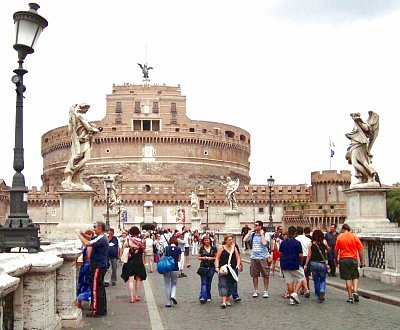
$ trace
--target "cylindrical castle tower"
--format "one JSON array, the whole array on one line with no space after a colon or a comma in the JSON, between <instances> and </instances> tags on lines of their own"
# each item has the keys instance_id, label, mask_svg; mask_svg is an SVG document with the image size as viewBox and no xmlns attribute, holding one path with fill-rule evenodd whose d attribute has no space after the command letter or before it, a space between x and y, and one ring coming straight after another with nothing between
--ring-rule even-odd
<instances>
[{"instance_id":1,"label":"cylindrical castle tower","mask_svg":"<svg viewBox=\"0 0 400 330\"><path fill-rule=\"evenodd\" d=\"M95 136L90 159L85 166L85 174L88 178L87 182L94 188L99 186L99 180L94 179L97 175L118 174L125 194L130 189L141 187L150 192L153 186L161 187L189 187L194 188L200 185L211 188L220 187L222 177L230 176L234 178L240 178L241 184L249 184L250 133L240 128L222 123L190 120L186 115L186 97L181 95L181 87L142 84L140 85L125 84L123 85L113 85L112 93L106 97L106 115L102 120L95 122L98 127L102 127L103 131ZM42 178L46 191L62 189L60 184L64 178L63 172L70 157L71 138L67 126L51 130L42 136L43 174ZM67 120L67 109L65 115Z\"/></svg>"}]
</instances>

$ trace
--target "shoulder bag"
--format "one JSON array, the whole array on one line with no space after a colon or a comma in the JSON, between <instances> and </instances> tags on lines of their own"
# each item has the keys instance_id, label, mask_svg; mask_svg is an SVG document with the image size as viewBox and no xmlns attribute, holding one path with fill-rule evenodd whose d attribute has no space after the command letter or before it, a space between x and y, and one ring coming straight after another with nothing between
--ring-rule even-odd
<instances>
[{"instance_id":1,"label":"shoulder bag","mask_svg":"<svg viewBox=\"0 0 400 330\"><path fill-rule=\"evenodd\" d=\"M175 270L175 261L173 257L168 255L168 253L170 248L169 245L166 249L165 254L158 262L157 265L157 269L158 273L163 274L170 272Z\"/></svg>"},{"instance_id":2,"label":"shoulder bag","mask_svg":"<svg viewBox=\"0 0 400 330\"><path fill-rule=\"evenodd\" d=\"M227 275L229 274L229 270L228 265L230 266L231 259L234 251L235 249L235 247L234 246L229 255L228 263L220 267L219 270L218 275L223 276Z\"/></svg>"},{"instance_id":3,"label":"shoulder bag","mask_svg":"<svg viewBox=\"0 0 400 330\"><path fill-rule=\"evenodd\" d=\"M129 244L130 246L129 239L127 239L128 243L128 247L124 247L123 252L120 258L121 262L126 263L128 262L130 249Z\"/></svg>"}]
</instances>

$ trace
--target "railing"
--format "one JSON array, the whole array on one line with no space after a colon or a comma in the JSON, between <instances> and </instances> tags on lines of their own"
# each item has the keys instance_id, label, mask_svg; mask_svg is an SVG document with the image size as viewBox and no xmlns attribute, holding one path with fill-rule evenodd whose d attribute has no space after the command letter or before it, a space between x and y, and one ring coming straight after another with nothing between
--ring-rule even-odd
<instances>
[{"instance_id":1,"label":"railing","mask_svg":"<svg viewBox=\"0 0 400 330\"><path fill-rule=\"evenodd\" d=\"M367 241L368 247L368 266L381 269L385 269L385 242L381 241Z\"/></svg>"}]
</instances>

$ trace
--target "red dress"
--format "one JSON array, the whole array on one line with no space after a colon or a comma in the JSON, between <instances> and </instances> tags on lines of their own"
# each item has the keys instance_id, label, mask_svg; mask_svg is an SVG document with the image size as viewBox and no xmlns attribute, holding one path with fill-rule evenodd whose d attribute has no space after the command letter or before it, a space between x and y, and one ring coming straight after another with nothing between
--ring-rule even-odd
<instances>
[{"instance_id":1,"label":"red dress","mask_svg":"<svg viewBox=\"0 0 400 330\"><path fill-rule=\"evenodd\" d=\"M273 258L274 261L278 260L280 257L279 247L280 245L281 240L279 239L274 239L274 243Z\"/></svg>"}]
</instances>

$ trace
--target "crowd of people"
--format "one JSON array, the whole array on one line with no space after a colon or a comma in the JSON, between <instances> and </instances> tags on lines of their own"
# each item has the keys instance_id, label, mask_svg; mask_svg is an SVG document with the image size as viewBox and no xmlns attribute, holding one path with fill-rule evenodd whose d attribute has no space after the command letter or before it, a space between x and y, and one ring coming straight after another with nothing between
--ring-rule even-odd
<instances>
[{"instance_id":1,"label":"crowd of people","mask_svg":"<svg viewBox=\"0 0 400 330\"><path fill-rule=\"evenodd\" d=\"M279 276L283 277L288 290L281 296L288 299L290 305L300 304L299 296L303 294L305 298L310 298L311 293L309 282L311 274L313 279L316 302L323 303L326 298L326 276L336 276L336 269L338 265L341 279L345 280L348 296L347 303L359 303L358 287L359 267L363 266L362 251L363 247L359 239L350 230L348 225L344 224L339 235L334 223L330 228L329 232L325 233L318 229L311 232L309 228L291 226L285 232L280 225L274 233L267 233L261 221L255 221L253 229L246 225L242 230L242 249L236 244L234 235L228 233L218 246L215 241L214 233L209 231L201 232L188 230L184 227L180 230L159 229L151 231L142 231L134 225L129 231L123 231L120 237L116 237L112 228L106 231L104 222L96 221L92 230L76 231L83 245L82 264L80 270L77 297L77 306L81 307L81 301L90 301L90 312L87 317L99 317L107 314L106 286L117 284L119 260L122 264L120 276L127 285L131 303L140 302L141 282L147 279L147 273L153 273L157 267L157 263L165 256L173 258L173 269L163 273L166 301L165 307L169 308L178 303L176 297L178 278L186 278L185 269L190 268L190 254L197 257L200 263L197 273L200 277L200 287L198 299L201 305L212 301L211 290L214 276L218 277L218 291L221 301L221 308L225 308L242 300L238 294L238 283L239 275L243 270L241 251L251 249L250 262L250 275L253 285L253 298L261 297L270 298L268 289L270 275L274 276L276 268L279 264ZM262 290L259 292L259 280L262 276Z\"/></svg>"}]
</instances>

